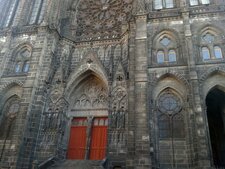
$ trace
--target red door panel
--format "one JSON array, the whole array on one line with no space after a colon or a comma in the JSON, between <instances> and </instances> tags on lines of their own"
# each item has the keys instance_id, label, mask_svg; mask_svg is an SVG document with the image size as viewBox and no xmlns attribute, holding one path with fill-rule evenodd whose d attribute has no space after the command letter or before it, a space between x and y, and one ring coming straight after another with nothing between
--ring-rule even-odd
<instances>
[{"instance_id":1,"label":"red door panel","mask_svg":"<svg viewBox=\"0 0 225 169\"><path fill-rule=\"evenodd\" d=\"M93 127L92 128L91 146L90 153L90 159L93 160L100 160L104 159L106 154L107 138L107 133L108 119L106 118L95 118Z\"/></svg>"},{"instance_id":2,"label":"red door panel","mask_svg":"<svg viewBox=\"0 0 225 169\"><path fill-rule=\"evenodd\" d=\"M86 128L87 130L86 121L87 121L86 118L78 118L73 120L71 129L70 136L69 144L67 156L68 159L84 159L85 157L86 139Z\"/></svg>"}]
</instances>

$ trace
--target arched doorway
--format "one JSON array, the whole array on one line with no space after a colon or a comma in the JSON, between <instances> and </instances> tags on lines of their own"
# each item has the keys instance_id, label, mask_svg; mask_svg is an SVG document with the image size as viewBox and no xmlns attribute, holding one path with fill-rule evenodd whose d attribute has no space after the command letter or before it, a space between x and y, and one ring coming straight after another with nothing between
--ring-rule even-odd
<instances>
[{"instance_id":1,"label":"arched doorway","mask_svg":"<svg viewBox=\"0 0 225 169\"><path fill-rule=\"evenodd\" d=\"M90 74L79 83L75 88L71 95L71 110L69 114L72 120L71 125L69 142L67 156L68 159L77 160L87 159L94 160L101 160L105 158L106 154L107 139L108 119L108 90L106 86L102 80L93 74L89 72Z\"/></svg>"},{"instance_id":2,"label":"arched doorway","mask_svg":"<svg viewBox=\"0 0 225 169\"><path fill-rule=\"evenodd\" d=\"M207 114L208 120L209 131L211 144L212 156L214 164L217 167L225 167L225 92L217 88L215 88L210 91L206 97Z\"/></svg>"}]
</instances>

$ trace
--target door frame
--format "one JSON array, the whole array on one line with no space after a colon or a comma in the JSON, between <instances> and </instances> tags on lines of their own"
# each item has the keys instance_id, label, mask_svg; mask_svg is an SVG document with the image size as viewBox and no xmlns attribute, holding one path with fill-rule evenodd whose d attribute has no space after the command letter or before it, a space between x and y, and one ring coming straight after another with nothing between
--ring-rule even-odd
<instances>
[{"instance_id":1,"label":"door frame","mask_svg":"<svg viewBox=\"0 0 225 169\"><path fill-rule=\"evenodd\" d=\"M107 113L102 114L104 115L101 115L97 116L99 115L93 116L94 115L88 116L80 116L80 115L78 116L74 115L76 116L71 116L70 119L70 125L68 126L67 139L68 137L67 144L67 151L66 155L68 153L69 149L70 136L71 132L72 124L73 119L80 118L85 118L87 119L86 134L86 141L85 156L83 160L89 160L91 148L91 144L92 130L93 125L95 117L96 118L107 118L109 120L108 114L108 110ZM106 147L105 152L106 150L106 154L107 156L108 139L108 126L107 129L107 134ZM108 125L109 127L109 122ZM104 112L106 112L105 110ZM67 159L67 156L66 157Z\"/></svg>"}]
</instances>

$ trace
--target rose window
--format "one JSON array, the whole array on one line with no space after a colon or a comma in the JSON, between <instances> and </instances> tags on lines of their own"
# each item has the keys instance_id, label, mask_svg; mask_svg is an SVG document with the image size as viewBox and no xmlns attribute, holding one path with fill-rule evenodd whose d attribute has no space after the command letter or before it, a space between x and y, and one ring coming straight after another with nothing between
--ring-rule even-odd
<instances>
[{"instance_id":1,"label":"rose window","mask_svg":"<svg viewBox=\"0 0 225 169\"><path fill-rule=\"evenodd\" d=\"M177 96L172 93L168 92L164 93L160 96L158 103L158 106L159 110L163 113L174 114L179 112L181 108L181 104L180 100Z\"/></svg>"},{"instance_id":2,"label":"rose window","mask_svg":"<svg viewBox=\"0 0 225 169\"><path fill-rule=\"evenodd\" d=\"M78 7L78 14L77 18L78 24L77 36L82 38L81 39L81 40L86 38L86 40L90 40L91 38L96 39L102 38L101 39L120 36L121 32L121 24L125 22L129 19L131 15L132 3L133 0L84 0Z\"/></svg>"}]
</instances>

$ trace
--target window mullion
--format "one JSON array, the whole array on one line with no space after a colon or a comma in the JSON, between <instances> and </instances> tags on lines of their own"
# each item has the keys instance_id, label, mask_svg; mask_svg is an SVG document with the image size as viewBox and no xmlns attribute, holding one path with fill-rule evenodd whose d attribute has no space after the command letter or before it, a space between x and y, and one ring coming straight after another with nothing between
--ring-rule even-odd
<instances>
[{"instance_id":1,"label":"window mullion","mask_svg":"<svg viewBox=\"0 0 225 169\"><path fill-rule=\"evenodd\" d=\"M214 48L212 44L210 45L208 45L209 50L210 54L210 59L215 59L216 58L214 52Z\"/></svg>"},{"instance_id":2,"label":"window mullion","mask_svg":"<svg viewBox=\"0 0 225 169\"><path fill-rule=\"evenodd\" d=\"M167 64L169 62L168 51L168 49L166 48L164 48L165 58L164 60Z\"/></svg>"}]
</instances>

